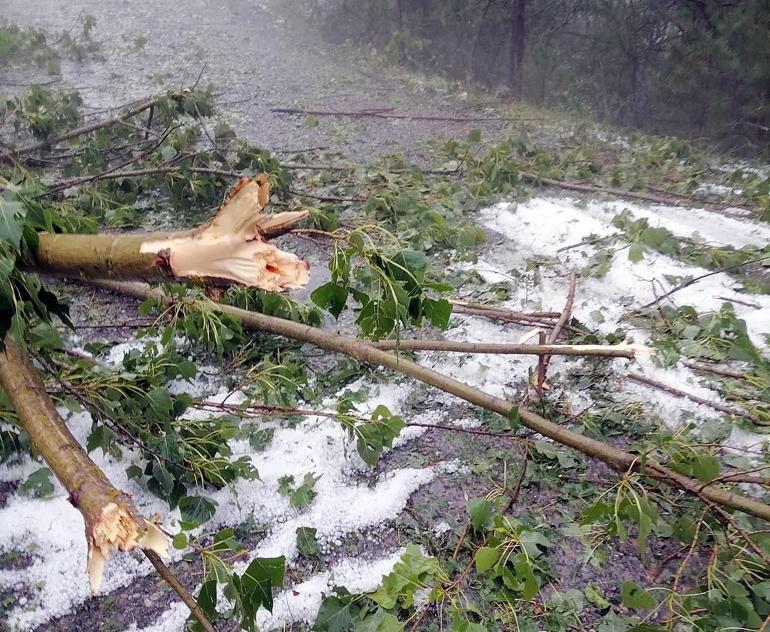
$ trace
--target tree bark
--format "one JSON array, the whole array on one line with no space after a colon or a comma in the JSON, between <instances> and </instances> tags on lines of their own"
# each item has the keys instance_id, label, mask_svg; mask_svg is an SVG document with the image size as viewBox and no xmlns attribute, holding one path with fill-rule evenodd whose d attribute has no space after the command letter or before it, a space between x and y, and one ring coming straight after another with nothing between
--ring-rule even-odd
<instances>
[{"instance_id":1,"label":"tree bark","mask_svg":"<svg viewBox=\"0 0 770 632\"><path fill-rule=\"evenodd\" d=\"M235 283L272 291L301 287L307 283L309 265L293 254L282 251L265 240L286 232L307 215L306 211L271 215L261 213L269 201L269 187L266 173L254 179L241 179L231 192L214 219L199 228L184 232L137 234L41 234L35 251L33 268L38 271L60 275L90 278L112 278L147 281L190 280L209 285L227 285Z\"/></svg>"},{"instance_id":2,"label":"tree bark","mask_svg":"<svg viewBox=\"0 0 770 632\"><path fill-rule=\"evenodd\" d=\"M105 561L114 550L125 551L138 547L152 551L165 557L167 553L167 538L159 528L138 514L129 495L113 486L72 435L46 393L45 386L32 365L28 356L15 344L10 336L5 336L4 350L0 355L0 384L6 392L13 405L21 425L29 437L34 450L48 465L69 493L69 501L83 515L88 549L87 568L92 591L99 591Z\"/></svg>"},{"instance_id":3,"label":"tree bark","mask_svg":"<svg viewBox=\"0 0 770 632\"><path fill-rule=\"evenodd\" d=\"M706 486L701 482L680 474L648 457L641 457L567 429L507 400L487 394L450 377L421 366L403 357L376 348L362 341L298 323L225 305L217 305L217 309L241 321L245 327L309 343L324 349L348 355L363 363L384 366L506 417L513 411L517 411L520 424L541 435L606 463L618 472L638 472L722 506L732 508L770 521L770 505L746 497L715 486ZM103 286L143 299L152 298L169 301L163 293L138 284L114 283L102 283Z\"/></svg>"}]
</instances>

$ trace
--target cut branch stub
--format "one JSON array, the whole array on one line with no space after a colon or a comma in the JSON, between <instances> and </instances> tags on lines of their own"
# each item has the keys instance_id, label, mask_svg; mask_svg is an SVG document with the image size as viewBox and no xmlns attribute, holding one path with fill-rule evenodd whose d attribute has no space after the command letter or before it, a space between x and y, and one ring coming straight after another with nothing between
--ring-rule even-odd
<instances>
[{"instance_id":1,"label":"cut branch stub","mask_svg":"<svg viewBox=\"0 0 770 632\"><path fill-rule=\"evenodd\" d=\"M6 336L4 352L0 352L0 383L12 402L21 425L28 435L35 451L49 466L68 492L70 502L83 515L88 549L87 566L91 588L95 592L100 589L105 561L114 550L127 551L137 547L155 552L167 558L167 537L158 527L137 512L129 495L114 487L69 431L46 392L45 387L26 354L13 342L10 336Z\"/></svg>"},{"instance_id":2,"label":"cut branch stub","mask_svg":"<svg viewBox=\"0 0 770 632\"><path fill-rule=\"evenodd\" d=\"M262 213L269 201L268 175L261 174L253 179L242 178L231 190L217 214L211 221L193 230L181 232L115 235L110 234L80 235L41 233L34 257L36 270L62 275L144 281L189 280L206 285L224 285L237 284L272 291L302 287L307 283L309 264L291 253L284 252L266 240L289 231L308 214L304 211L270 215Z\"/></svg>"}]
</instances>

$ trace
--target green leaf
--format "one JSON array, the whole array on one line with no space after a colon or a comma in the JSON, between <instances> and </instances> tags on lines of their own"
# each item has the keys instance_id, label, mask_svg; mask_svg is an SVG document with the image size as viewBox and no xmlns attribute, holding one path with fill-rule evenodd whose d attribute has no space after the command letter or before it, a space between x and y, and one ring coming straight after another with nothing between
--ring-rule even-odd
<instances>
[{"instance_id":1,"label":"green leaf","mask_svg":"<svg viewBox=\"0 0 770 632\"><path fill-rule=\"evenodd\" d=\"M467 136L467 143L479 143L482 138L482 133L480 129L476 128L470 130Z\"/></svg>"},{"instance_id":2,"label":"green leaf","mask_svg":"<svg viewBox=\"0 0 770 632\"><path fill-rule=\"evenodd\" d=\"M272 612L273 603L272 588L279 588L283 586L285 571L285 556L273 558L255 558L240 577L240 592L245 612L252 621L259 607L263 607ZM248 610L244 607L248 603Z\"/></svg>"},{"instance_id":3,"label":"green leaf","mask_svg":"<svg viewBox=\"0 0 770 632\"><path fill-rule=\"evenodd\" d=\"M154 460L151 470L152 472L152 478L159 484L159 489L165 497L169 497L172 493L174 488L174 478L170 472L166 468L160 460Z\"/></svg>"},{"instance_id":4,"label":"green leaf","mask_svg":"<svg viewBox=\"0 0 770 632\"><path fill-rule=\"evenodd\" d=\"M604 610L610 607L611 603L604 595L601 590L592 584L589 584L585 589L584 593L587 600L590 603L600 610Z\"/></svg>"},{"instance_id":5,"label":"green leaf","mask_svg":"<svg viewBox=\"0 0 770 632\"><path fill-rule=\"evenodd\" d=\"M474 558L477 572L482 573L492 568L496 564L500 557L500 553L497 548L484 546L479 548L476 553Z\"/></svg>"},{"instance_id":6,"label":"green leaf","mask_svg":"<svg viewBox=\"0 0 770 632\"><path fill-rule=\"evenodd\" d=\"M413 249L406 249L401 251L391 259L397 265L391 266L391 272L396 280L407 282L407 289L410 288L420 290L410 285L415 283L420 284L424 281L425 274L428 267L428 259L424 253Z\"/></svg>"},{"instance_id":7,"label":"green leaf","mask_svg":"<svg viewBox=\"0 0 770 632\"><path fill-rule=\"evenodd\" d=\"M482 498L478 498L469 500L466 507L470 517L472 528L476 531L483 531L489 528L491 524L492 516L494 508L491 502Z\"/></svg>"},{"instance_id":8,"label":"green leaf","mask_svg":"<svg viewBox=\"0 0 770 632\"><path fill-rule=\"evenodd\" d=\"M89 453L100 447L105 454L109 451L111 446L115 443L117 436L114 431L104 425L98 425L93 428L87 439L86 445L86 449Z\"/></svg>"},{"instance_id":9,"label":"green leaf","mask_svg":"<svg viewBox=\"0 0 770 632\"><path fill-rule=\"evenodd\" d=\"M443 330L447 329L449 323L449 319L452 313L452 304L448 301L444 299L432 299L426 298L423 302L423 308L426 316L433 325Z\"/></svg>"},{"instance_id":10,"label":"green leaf","mask_svg":"<svg viewBox=\"0 0 770 632\"><path fill-rule=\"evenodd\" d=\"M325 598L321 604L312 629L319 632L348 632L353 625L353 617L358 608L353 603L352 596L330 596Z\"/></svg>"},{"instance_id":11,"label":"green leaf","mask_svg":"<svg viewBox=\"0 0 770 632\"><path fill-rule=\"evenodd\" d=\"M149 392L147 395L150 405L159 418L163 420L170 420L173 407L173 401L167 389L158 387Z\"/></svg>"},{"instance_id":12,"label":"green leaf","mask_svg":"<svg viewBox=\"0 0 770 632\"><path fill-rule=\"evenodd\" d=\"M516 566L516 572L518 577L524 580L522 595L525 600L529 600L535 597L539 591L539 585L533 571L530 561L526 558L523 558Z\"/></svg>"},{"instance_id":13,"label":"green leaf","mask_svg":"<svg viewBox=\"0 0 770 632\"><path fill-rule=\"evenodd\" d=\"M173 547L178 550L182 550L186 548L188 543L188 539L186 534L180 532L173 537L172 542Z\"/></svg>"},{"instance_id":14,"label":"green leaf","mask_svg":"<svg viewBox=\"0 0 770 632\"><path fill-rule=\"evenodd\" d=\"M402 632L405 626L400 622L396 616L380 608L373 613L368 613L362 620L354 622L353 632Z\"/></svg>"},{"instance_id":15,"label":"green leaf","mask_svg":"<svg viewBox=\"0 0 770 632\"><path fill-rule=\"evenodd\" d=\"M22 219L24 212L23 206L17 201L5 197L0 199L0 240L4 240L12 246L14 253L18 251L23 234L23 228L24 224Z\"/></svg>"},{"instance_id":16,"label":"green leaf","mask_svg":"<svg viewBox=\"0 0 770 632\"><path fill-rule=\"evenodd\" d=\"M217 583L216 579L212 579L203 583L196 599L198 605L211 622L216 622L219 616L216 607L218 597L217 588ZM203 629L199 621L191 614L188 619L191 629L197 632Z\"/></svg>"},{"instance_id":17,"label":"green leaf","mask_svg":"<svg viewBox=\"0 0 770 632\"><path fill-rule=\"evenodd\" d=\"M197 525L203 524L212 518L216 510L216 502L210 499L200 496L186 496L179 500L179 507L182 520L189 523L194 523Z\"/></svg>"},{"instance_id":18,"label":"green leaf","mask_svg":"<svg viewBox=\"0 0 770 632\"><path fill-rule=\"evenodd\" d=\"M23 483L18 488L19 493L24 496L36 498L43 498L50 497L55 492L55 486L51 481L52 473L49 468L43 467L31 473Z\"/></svg>"},{"instance_id":19,"label":"green leaf","mask_svg":"<svg viewBox=\"0 0 770 632\"><path fill-rule=\"evenodd\" d=\"M30 331L33 345L36 349L43 350L49 350L60 349L64 347L63 341L57 329L51 323L45 322L40 322Z\"/></svg>"},{"instance_id":20,"label":"green leaf","mask_svg":"<svg viewBox=\"0 0 770 632\"><path fill-rule=\"evenodd\" d=\"M582 525L594 524L610 516L613 510L613 508L607 503L602 500L600 500L588 507L583 511L580 523Z\"/></svg>"},{"instance_id":21,"label":"green leaf","mask_svg":"<svg viewBox=\"0 0 770 632\"><path fill-rule=\"evenodd\" d=\"M511 430L517 430L521 428L520 416L518 406L514 405L509 410L507 416Z\"/></svg>"},{"instance_id":22,"label":"green leaf","mask_svg":"<svg viewBox=\"0 0 770 632\"><path fill-rule=\"evenodd\" d=\"M300 527L296 529L297 543L297 547L300 554L308 558L317 557L319 553L319 545L316 537L317 529L308 527Z\"/></svg>"},{"instance_id":23,"label":"green leaf","mask_svg":"<svg viewBox=\"0 0 770 632\"><path fill-rule=\"evenodd\" d=\"M703 482L710 482L719 476L720 470L720 463L716 456L710 455L699 455L693 460L692 467L693 475L699 480Z\"/></svg>"},{"instance_id":24,"label":"green leaf","mask_svg":"<svg viewBox=\"0 0 770 632\"><path fill-rule=\"evenodd\" d=\"M384 578L380 587L368 597L386 609L393 609L398 603L402 609L409 609L413 604L415 591L420 588L427 587L428 582L435 579L439 571L439 564L437 559L433 557L425 557L418 546L410 543L399 561L395 564L392 572Z\"/></svg>"},{"instance_id":25,"label":"green leaf","mask_svg":"<svg viewBox=\"0 0 770 632\"><path fill-rule=\"evenodd\" d=\"M622 602L625 607L633 609L650 610L656 606L656 601L649 592L645 590L632 581L624 581L621 588L621 592Z\"/></svg>"},{"instance_id":26,"label":"green leaf","mask_svg":"<svg viewBox=\"0 0 770 632\"><path fill-rule=\"evenodd\" d=\"M323 309L327 309L336 319L344 309L346 305L348 296L348 289L334 282L329 282L315 289L311 294L311 300L318 306Z\"/></svg>"},{"instance_id":27,"label":"green leaf","mask_svg":"<svg viewBox=\"0 0 770 632\"><path fill-rule=\"evenodd\" d=\"M316 477L311 473L307 473L304 477L301 485L291 492L289 496L291 505L297 509L301 509L310 504L316 496L317 494L314 490L315 484L321 478L320 476Z\"/></svg>"},{"instance_id":28,"label":"green leaf","mask_svg":"<svg viewBox=\"0 0 770 632\"><path fill-rule=\"evenodd\" d=\"M265 579L269 579L272 586L278 588L283 586L285 571L285 555L272 558L256 558L252 561L244 575L248 575L259 580Z\"/></svg>"},{"instance_id":29,"label":"green leaf","mask_svg":"<svg viewBox=\"0 0 770 632\"><path fill-rule=\"evenodd\" d=\"M643 244L636 242L631 245L628 252L628 258L632 263L636 263L640 261L644 258L644 253L645 249Z\"/></svg>"},{"instance_id":30,"label":"green leaf","mask_svg":"<svg viewBox=\"0 0 770 632\"><path fill-rule=\"evenodd\" d=\"M400 416L394 415L384 406L378 406L371 415L371 421L356 426L354 432L357 438L356 447L360 456L368 465L373 466L377 464L384 449L391 447L393 442L405 426L405 422Z\"/></svg>"}]
</instances>

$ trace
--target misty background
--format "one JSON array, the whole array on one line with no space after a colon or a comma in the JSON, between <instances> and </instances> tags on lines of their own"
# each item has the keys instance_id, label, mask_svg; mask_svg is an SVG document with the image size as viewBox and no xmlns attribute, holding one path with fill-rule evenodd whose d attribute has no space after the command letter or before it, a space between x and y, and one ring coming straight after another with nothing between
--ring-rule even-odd
<instances>
[{"instance_id":1,"label":"misty background","mask_svg":"<svg viewBox=\"0 0 770 632\"><path fill-rule=\"evenodd\" d=\"M652 132L726 142L731 148L752 151L765 148L770 137L770 0L411 0L304 0L304 8L329 42L349 41L370 45L391 60L420 71L473 82L537 104L589 114L602 121Z\"/></svg>"}]
</instances>

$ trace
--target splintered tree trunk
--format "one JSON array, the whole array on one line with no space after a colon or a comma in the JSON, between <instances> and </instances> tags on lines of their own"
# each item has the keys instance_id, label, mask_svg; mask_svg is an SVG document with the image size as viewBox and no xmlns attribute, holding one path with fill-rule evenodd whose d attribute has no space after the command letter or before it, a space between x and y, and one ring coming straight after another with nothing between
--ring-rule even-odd
<instances>
[{"instance_id":1,"label":"splintered tree trunk","mask_svg":"<svg viewBox=\"0 0 770 632\"><path fill-rule=\"evenodd\" d=\"M0 383L10 399L20 422L30 439L34 450L48 465L69 493L69 501L83 515L88 549L87 568L92 589L98 591L101 584L103 570L106 560L114 550L125 551L138 547L167 557L167 538L159 528L138 514L130 497L125 493L114 487L75 439L56 410L29 358L7 335L4 344L4 351L0 353Z\"/></svg>"},{"instance_id":2,"label":"splintered tree trunk","mask_svg":"<svg viewBox=\"0 0 770 632\"><path fill-rule=\"evenodd\" d=\"M262 213L269 201L268 176L263 173L254 179L242 179L230 192L214 219L199 228L183 232L132 234L40 234L33 267L37 271L61 275L154 282L170 280L189 280L208 285L240 284L272 291L301 287L307 283L309 265L293 254L282 251L266 240L286 232L307 215L306 211L270 215Z\"/></svg>"},{"instance_id":3,"label":"splintered tree trunk","mask_svg":"<svg viewBox=\"0 0 770 632\"><path fill-rule=\"evenodd\" d=\"M509 85L512 95L517 98L521 96L522 86L522 65L525 46L525 10L526 0L511 0L511 39L510 54Z\"/></svg>"}]
</instances>

